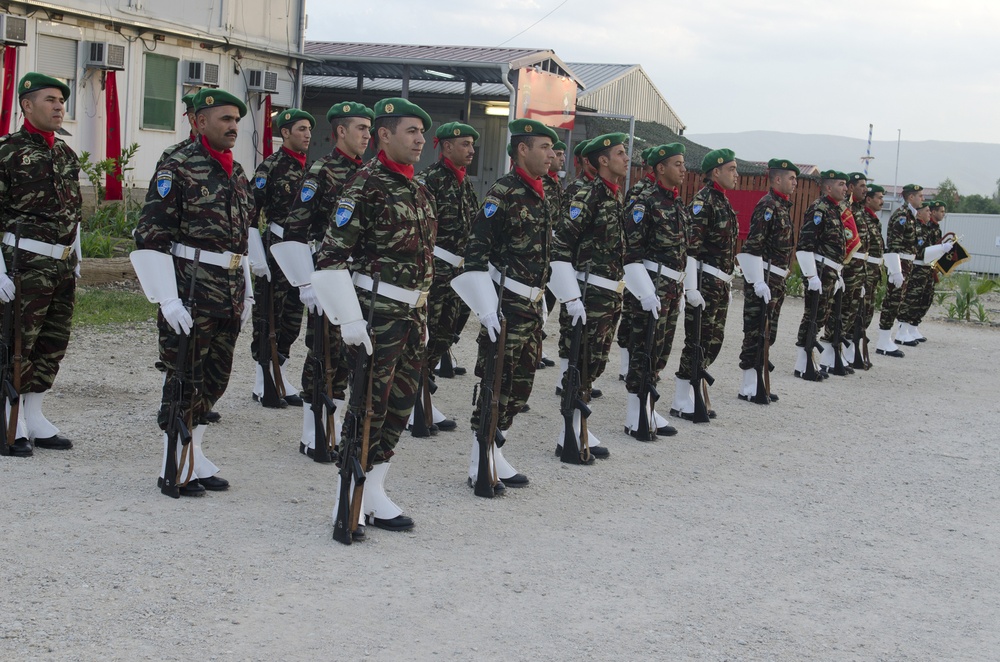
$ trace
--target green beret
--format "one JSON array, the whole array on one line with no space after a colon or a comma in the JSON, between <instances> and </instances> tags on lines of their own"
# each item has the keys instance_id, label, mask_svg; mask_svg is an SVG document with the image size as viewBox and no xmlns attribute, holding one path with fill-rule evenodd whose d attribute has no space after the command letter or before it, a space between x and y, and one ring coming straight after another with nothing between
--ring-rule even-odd
<instances>
[{"instance_id":1,"label":"green beret","mask_svg":"<svg viewBox=\"0 0 1000 662\"><path fill-rule=\"evenodd\" d=\"M801 174L799 169L791 160L774 158L768 161L767 166L769 170L785 170L793 172L797 175Z\"/></svg>"},{"instance_id":2,"label":"green beret","mask_svg":"<svg viewBox=\"0 0 1000 662\"><path fill-rule=\"evenodd\" d=\"M220 89L204 88L195 95L193 102L195 111L198 112L210 108L224 106L234 106L238 108L240 117L244 117L247 112L247 106L242 100L230 93Z\"/></svg>"},{"instance_id":3,"label":"green beret","mask_svg":"<svg viewBox=\"0 0 1000 662\"><path fill-rule=\"evenodd\" d=\"M854 183L859 181L863 181L867 182L868 180L867 176L863 173L859 172L848 173L848 183Z\"/></svg>"},{"instance_id":4,"label":"green beret","mask_svg":"<svg viewBox=\"0 0 1000 662\"><path fill-rule=\"evenodd\" d=\"M326 120L332 124L334 120L351 117L366 118L373 122L375 118L375 113L369 108L361 103L345 101L332 105L326 115Z\"/></svg>"},{"instance_id":5,"label":"green beret","mask_svg":"<svg viewBox=\"0 0 1000 662\"><path fill-rule=\"evenodd\" d=\"M585 139L581 141L574 147L573 152L574 156L580 156L582 151L586 146L589 141Z\"/></svg>"},{"instance_id":6,"label":"green beret","mask_svg":"<svg viewBox=\"0 0 1000 662\"><path fill-rule=\"evenodd\" d=\"M885 188L879 185L875 184L869 184L867 188L867 195L870 197L877 193L885 193Z\"/></svg>"},{"instance_id":7,"label":"green beret","mask_svg":"<svg viewBox=\"0 0 1000 662\"><path fill-rule=\"evenodd\" d=\"M550 138L554 143L558 141L558 136L555 131L546 125L535 120L525 119L517 119L508 124L512 136L530 136L539 135Z\"/></svg>"},{"instance_id":8,"label":"green beret","mask_svg":"<svg viewBox=\"0 0 1000 662\"><path fill-rule=\"evenodd\" d=\"M315 120L313 116L307 112L300 109L290 108L283 111L278 115L276 125L279 129L296 123L302 120L306 120L310 123L310 128L315 128Z\"/></svg>"},{"instance_id":9,"label":"green beret","mask_svg":"<svg viewBox=\"0 0 1000 662\"><path fill-rule=\"evenodd\" d=\"M643 149L640 153L640 158L643 163L647 162L650 154L652 153L656 146L651 146Z\"/></svg>"},{"instance_id":10,"label":"green beret","mask_svg":"<svg viewBox=\"0 0 1000 662\"><path fill-rule=\"evenodd\" d=\"M195 93L190 93L181 97L182 104L184 103L186 110L185 114L193 112L194 108L194 103Z\"/></svg>"},{"instance_id":11,"label":"green beret","mask_svg":"<svg viewBox=\"0 0 1000 662\"><path fill-rule=\"evenodd\" d=\"M928 203L932 210L937 209L946 208L946 204L944 202L937 200L932 200L928 202Z\"/></svg>"},{"instance_id":12,"label":"green beret","mask_svg":"<svg viewBox=\"0 0 1000 662\"><path fill-rule=\"evenodd\" d=\"M707 175L712 170L729 162L735 161L735 154L733 150L727 149L717 149L707 153L703 159L701 166L702 173Z\"/></svg>"},{"instance_id":13,"label":"green beret","mask_svg":"<svg viewBox=\"0 0 1000 662\"><path fill-rule=\"evenodd\" d=\"M921 192L924 188L922 186L915 184L906 184L902 189L902 193L904 194L917 192Z\"/></svg>"},{"instance_id":14,"label":"green beret","mask_svg":"<svg viewBox=\"0 0 1000 662\"><path fill-rule=\"evenodd\" d=\"M558 140L553 146L553 151L565 151L567 147L566 143L560 140Z\"/></svg>"},{"instance_id":15,"label":"green beret","mask_svg":"<svg viewBox=\"0 0 1000 662\"><path fill-rule=\"evenodd\" d=\"M387 117L414 117L422 120L424 132L429 131L433 123L429 114L417 105L403 98L389 98L378 101L374 106L376 119Z\"/></svg>"},{"instance_id":16,"label":"green beret","mask_svg":"<svg viewBox=\"0 0 1000 662\"><path fill-rule=\"evenodd\" d=\"M832 170L821 171L820 176L820 180L839 180L847 182L849 178L848 175L842 172L830 169Z\"/></svg>"},{"instance_id":17,"label":"green beret","mask_svg":"<svg viewBox=\"0 0 1000 662\"><path fill-rule=\"evenodd\" d=\"M622 133L611 133L601 135L591 140L581 153L584 157L610 148L619 145L626 143L628 140L628 134Z\"/></svg>"},{"instance_id":18,"label":"green beret","mask_svg":"<svg viewBox=\"0 0 1000 662\"><path fill-rule=\"evenodd\" d=\"M647 165L653 166L662 161L673 156L685 154L686 150L685 146L680 143L670 143L650 148L646 160Z\"/></svg>"},{"instance_id":19,"label":"green beret","mask_svg":"<svg viewBox=\"0 0 1000 662\"><path fill-rule=\"evenodd\" d=\"M53 88L59 89L63 94L64 100L68 100L70 93L70 89L68 85L58 79L42 74L34 72L29 72L23 76L18 85L18 97L19 99L25 95L42 89Z\"/></svg>"},{"instance_id":20,"label":"green beret","mask_svg":"<svg viewBox=\"0 0 1000 662\"><path fill-rule=\"evenodd\" d=\"M928 201L922 201L918 207L916 208L918 209L922 209L931 207L930 202Z\"/></svg>"},{"instance_id":21,"label":"green beret","mask_svg":"<svg viewBox=\"0 0 1000 662\"><path fill-rule=\"evenodd\" d=\"M454 138L467 137L472 137L474 141L479 140L480 135L472 126L456 121L442 124L436 129L435 136L438 140L442 140Z\"/></svg>"}]
</instances>

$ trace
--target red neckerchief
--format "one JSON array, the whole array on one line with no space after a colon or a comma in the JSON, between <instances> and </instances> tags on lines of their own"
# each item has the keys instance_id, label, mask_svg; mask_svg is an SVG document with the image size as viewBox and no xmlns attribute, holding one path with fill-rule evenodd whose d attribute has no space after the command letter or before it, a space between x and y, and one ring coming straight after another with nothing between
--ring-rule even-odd
<instances>
[{"instance_id":1,"label":"red neckerchief","mask_svg":"<svg viewBox=\"0 0 1000 662\"><path fill-rule=\"evenodd\" d=\"M385 154L383 150L379 150L377 157L378 161L384 165L389 170L405 177L409 180L412 180L414 173L414 169L413 165L406 165L397 163L389 159Z\"/></svg>"},{"instance_id":2,"label":"red neckerchief","mask_svg":"<svg viewBox=\"0 0 1000 662\"><path fill-rule=\"evenodd\" d=\"M190 131L189 134L189 140L193 141L196 140L197 136L196 135L193 131Z\"/></svg>"},{"instance_id":3,"label":"red neckerchief","mask_svg":"<svg viewBox=\"0 0 1000 662\"><path fill-rule=\"evenodd\" d=\"M878 218L877 214L866 206L865 205L865 210L872 219L876 219L877 220Z\"/></svg>"},{"instance_id":4,"label":"red neckerchief","mask_svg":"<svg viewBox=\"0 0 1000 662\"><path fill-rule=\"evenodd\" d=\"M515 166L514 170L519 177L523 180L526 185L538 194L539 198L544 199L544 195L543 184L541 178L534 178L521 168L519 166Z\"/></svg>"},{"instance_id":5,"label":"red neckerchief","mask_svg":"<svg viewBox=\"0 0 1000 662\"><path fill-rule=\"evenodd\" d=\"M601 177L602 180L611 192L613 196L617 198L619 189L618 185L612 183L605 178Z\"/></svg>"},{"instance_id":6,"label":"red neckerchief","mask_svg":"<svg viewBox=\"0 0 1000 662\"><path fill-rule=\"evenodd\" d=\"M584 171L584 178L589 182L591 182L595 180L595 175L592 175L586 171Z\"/></svg>"},{"instance_id":7,"label":"red neckerchief","mask_svg":"<svg viewBox=\"0 0 1000 662\"><path fill-rule=\"evenodd\" d=\"M786 195L779 192L778 192L772 188L771 192L773 196L785 201L789 201L789 197Z\"/></svg>"},{"instance_id":8,"label":"red neckerchief","mask_svg":"<svg viewBox=\"0 0 1000 662\"><path fill-rule=\"evenodd\" d=\"M297 161L304 170L306 161L306 155L295 152L286 148L287 147L282 146L282 150Z\"/></svg>"},{"instance_id":9,"label":"red neckerchief","mask_svg":"<svg viewBox=\"0 0 1000 662\"><path fill-rule=\"evenodd\" d=\"M446 157L442 156L441 160L445 167L453 173L457 179L459 184L462 184L466 175L466 167L457 167Z\"/></svg>"},{"instance_id":10,"label":"red neckerchief","mask_svg":"<svg viewBox=\"0 0 1000 662\"><path fill-rule=\"evenodd\" d=\"M717 182L713 181L712 183L712 187L716 190L724 195L725 195L725 189L720 186Z\"/></svg>"},{"instance_id":11,"label":"red neckerchief","mask_svg":"<svg viewBox=\"0 0 1000 662\"><path fill-rule=\"evenodd\" d=\"M343 157L353 162L358 166L360 166L364 163L360 157L353 157L347 154L338 147L336 147L334 151Z\"/></svg>"},{"instance_id":12,"label":"red neckerchief","mask_svg":"<svg viewBox=\"0 0 1000 662\"><path fill-rule=\"evenodd\" d=\"M28 132L42 136L46 143L50 149L54 148L55 138L54 132L48 132L42 131L33 126L26 117L24 120L24 127Z\"/></svg>"},{"instance_id":13,"label":"red neckerchief","mask_svg":"<svg viewBox=\"0 0 1000 662\"><path fill-rule=\"evenodd\" d=\"M228 149L221 152L211 148L205 136L201 136L201 143L209 153L211 157L215 159L230 177L232 176L234 164L234 158L231 150Z\"/></svg>"},{"instance_id":14,"label":"red neckerchief","mask_svg":"<svg viewBox=\"0 0 1000 662\"><path fill-rule=\"evenodd\" d=\"M826 198L830 203L837 207L842 203L838 202L828 195Z\"/></svg>"},{"instance_id":15,"label":"red neckerchief","mask_svg":"<svg viewBox=\"0 0 1000 662\"><path fill-rule=\"evenodd\" d=\"M546 175L558 184L559 180L558 172L554 171L548 171Z\"/></svg>"},{"instance_id":16,"label":"red neckerchief","mask_svg":"<svg viewBox=\"0 0 1000 662\"><path fill-rule=\"evenodd\" d=\"M648 173L647 173L646 177L649 181L653 182L657 182L657 178L655 172L656 171Z\"/></svg>"},{"instance_id":17,"label":"red neckerchief","mask_svg":"<svg viewBox=\"0 0 1000 662\"><path fill-rule=\"evenodd\" d=\"M674 198L679 198L679 187L670 187L664 186L658 179L656 181L657 186L663 190L672 194Z\"/></svg>"}]
</instances>

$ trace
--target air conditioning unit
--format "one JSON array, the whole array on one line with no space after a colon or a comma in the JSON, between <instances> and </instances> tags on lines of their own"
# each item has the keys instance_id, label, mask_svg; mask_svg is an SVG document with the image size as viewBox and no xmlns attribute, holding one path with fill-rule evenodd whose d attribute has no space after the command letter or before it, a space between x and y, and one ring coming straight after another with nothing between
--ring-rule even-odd
<instances>
[{"instance_id":1,"label":"air conditioning unit","mask_svg":"<svg viewBox=\"0 0 1000 662\"><path fill-rule=\"evenodd\" d=\"M274 72L252 69L247 70L248 91L262 93L277 93L278 73Z\"/></svg>"},{"instance_id":2,"label":"air conditioning unit","mask_svg":"<svg viewBox=\"0 0 1000 662\"><path fill-rule=\"evenodd\" d=\"M112 44L108 42L84 42L84 68L107 70L125 70L125 49L123 45Z\"/></svg>"},{"instance_id":3,"label":"air conditioning unit","mask_svg":"<svg viewBox=\"0 0 1000 662\"><path fill-rule=\"evenodd\" d=\"M220 83L220 68L218 64L207 63L203 61L184 61L184 84L188 85L218 87Z\"/></svg>"},{"instance_id":4,"label":"air conditioning unit","mask_svg":"<svg viewBox=\"0 0 1000 662\"><path fill-rule=\"evenodd\" d=\"M2 42L7 45L27 45L26 41L27 21L25 17L6 14L0 14L0 36L2 36Z\"/></svg>"}]
</instances>

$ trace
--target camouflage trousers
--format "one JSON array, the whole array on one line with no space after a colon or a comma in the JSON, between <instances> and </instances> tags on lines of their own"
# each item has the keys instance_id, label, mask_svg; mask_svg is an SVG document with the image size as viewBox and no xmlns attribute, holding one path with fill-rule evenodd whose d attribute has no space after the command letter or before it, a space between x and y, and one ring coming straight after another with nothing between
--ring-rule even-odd
<instances>
[{"instance_id":1,"label":"camouflage trousers","mask_svg":"<svg viewBox=\"0 0 1000 662\"><path fill-rule=\"evenodd\" d=\"M880 330L891 330L895 322L898 317L908 284L909 276L911 269L911 261L903 260L901 265L904 282L902 287L898 288L891 283L887 283L886 293L882 303L879 325Z\"/></svg>"},{"instance_id":2,"label":"camouflage trousers","mask_svg":"<svg viewBox=\"0 0 1000 662\"><path fill-rule=\"evenodd\" d=\"M910 272L905 294L897 316L900 321L915 326L919 325L930 306L933 300L934 280L934 267L914 266Z\"/></svg>"},{"instance_id":3,"label":"camouflage trousers","mask_svg":"<svg viewBox=\"0 0 1000 662\"><path fill-rule=\"evenodd\" d=\"M700 345L703 356L702 368L707 369L719 355L723 341L729 302L730 285L711 275L704 274L699 290L706 302L706 307L701 311ZM685 341L676 377L689 379L693 372L696 349L695 336L697 332L694 321L694 306L686 305L685 310Z\"/></svg>"},{"instance_id":4,"label":"camouflage trousers","mask_svg":"<svg viewBox=\"0 0 1000 662\"><path fill-rule=\"evenodd\" d=\"M744 282L743 330L744 335L739 360L739 367L744 370L752 369L757 367L759 349L761 342L761 323L765 308L764 300L756 295L753 285ZM780 313L785 296L785 279L774 274L770 274L769 281L771 292L771 299L767 307L770 317L770 328L768 340L769 347L774 345L776 338Z\"/></svg>"},{"instance_id":5,"label":"camouflage trousers","mask_svg":"<svg viewBox=\"0 0 1000 662\"><path fill-rule=\"evenodd\" d=\"M875 310L876 294L885 277L885 271L881 266L869 265L866 274L865 291L865 317L863 321L863 328L866 334L874 318Z\"/></svg>"},{"instance_id":6,"label":"camouflage trousers","mask_svg":"<svg viewBox=\"0 0 1000 662\"><path fill-rule=\"evenodd\" d=\"M639 394L643 371L651 369L651 373L647 378L650 384L655 384L661 371L667 364L674 339L679 311L680 297L684 296L682 286L675 282L663 281L658 288L660 299L659 317L655 320L652 347L652 351L647 354L646 346L650 313L642 311L637 299L630 294L626 294L623 310L629 307L628 299L631 299L634 307L639 307L639 314L627 315L623 312L618 336L622 335L621 330L629 323L628 336L629 364L625 382L628 393Z\"/></svg>"},{"instance_id":7,"label":"camouflage trousers","mask_svg":"<svg viewBox=\"0 0 1000 662\"><path fill-rule=\"evenodd\" d=\"M189 403L192 424L196 426L207 423L205 416L222 396L227 388L231 373L235 347L241 324L239 317L229 318L210 317L196 314L194 318L194 327L188 341L188 356L184 378L192 386L194 394ZM166 375L157 422L161 429L165 430L167 426L171 391L170 381L175 373L180 336L174 333L161 314L158 312L159 358L156 367Z\"/></svg>"},{"instance_id":8,"label":"camouflage trousers","mask_svg":"<svg viewBox=\"0 0 1000 662\"><path fill-rule=\"evenodd\" d=\"M506 342L503 349L504 353L503 372L498 400L498 429L506 431L511 427L514 418L528 401L532 388L542 342L542 327L541 302L534 303L516 295L505 292L502 308L506 321ZM475 371L476 376L482 378L486 361L492 354L492 343L485 328L480 326L477 342L479 347ZM477 430L481 413L478 396L473 403L473 411L470 422L472 430Z\"/></svg>"},{"instance_id":9,"label":"camouflage trousers","mask_svg":"<svg viewBox=\"0 0 1000 662\"><path fill-rule=\"evenodd\" d=\"M587 358L586 365L580 364L581 382L581 390L585 393L589 392L594 382L603 372L606 366L611 346L621 317L622 295L596 286L588 286L584 303L587 317L581 351ZM565 340L565 345L560 345L559 354L568 358L572 339L572 325L568 334L560 337L561 344Z\"/></svg>"},{"instance_id":10,"label":"camouflage trousers","mask_svg":"<svg viewBox=\"0 0 1000 662\"><path fill-rule=\"evenodd\" d=\"M644 325L647 315L642 309L637 299L630 293L626 291L623 297L621 318L616 337L617 345L622 348L630 348L630 343L631 331L636 323Z\"/></svg>"},{"instance_id":11,"label":"camouflage trousers","mask_svg":"<svg viewBox=\"0 0 1000 662\"><path fill-rule=\"evenodd\" d=\"M269 254L268 261L272 276L270 281L264 277L255 277L254 292L255 304L252 312L253 318L253 337L250 349L254 361L258 361L258 352L261 332L268 334L269 324L267 312L267 297L269 289L273 292L272 298L277 350L282 357L289 357L291 346L299 336L303 315L303 305L299 299L298 288L291 285L280 268Z\"/></svg>"},{"instance_id":12,"label":"camouflage trousers","mask_svg":"<svg viewBox=\"0 0 1000 662\"><path fill-rule=\"evenodd\" d=\"M797 335L796 347L805 347L813 302L818 295L819 298L816 317L816 341L820 340L820 336L831 315L831 309L834 296L834 291L838 278L837 273L829 268L820 267L820 275L822 286L819 292L806 290L804 298L804 312Z\"/></svg>"},{"instance_id":13,"label":"camouflage trousers","mask_svg":"<svg viewBox=\"0 0 1000 662\"><path fill-rule=\"evenodd\" d=\"M19 264L20 280L17 292L21 317L21 356L20 393L40 393L50 389L59 370L60 363L65 355L69 340L75 299L76 280L74 275L75 257L63 261L22 251ZM3 253L6 265L12 265L11 250L5 244Z\"/></svg>"},{"instance_id":14,"label":"camouflage trousers","mask_svg":"<svg viewBox=\"0 0 1000 662\"><path fill-rule=\"evenodd\" d=\"M849 339L853 337L854 329L854 321L857 315L861 289L865 281L865 266L863 262L852 258L843 268L842 275L845 285L841 306L841 313L842 337ZM828 321L822 340L826 342L832 342L834 333L834 322L831 310L831 317Z\"/></svg>"},{"instance_id":15,"label":"camouflage trousers","mask_svg":"<svg viewBox=\"0 0 1000 662\"><path fill-rule=\"evenodd\" d=\"M332 384L332 399L345 400L349 380L350 368L342 340L339 326L330 324L328 319L324 316L323 325L329 350L331 376ZM314 384L314 371L316 367L316 358L313 350L315 341L316 325L315 315L308 315L305 339L307 353L301 375L302 389L301 396L304 402L311 403ZM320 373L325 381L326 374L325 357L318 357L324 366Z\"/></svg>"},{"instance_id":16,"label":"camouflage trousers","mask_svg":"<svg viewBox=\"0 0 1000 662\"><path fill-rule=\"evenodd\" d=\"M442 357L457 340L469 317L470 310L451 287L451 280L461 272L440 260L434 260L435 272L428 299L427 309L429 341L427 347L427 363L432 371Z\"/></svg>"}]
</instances>

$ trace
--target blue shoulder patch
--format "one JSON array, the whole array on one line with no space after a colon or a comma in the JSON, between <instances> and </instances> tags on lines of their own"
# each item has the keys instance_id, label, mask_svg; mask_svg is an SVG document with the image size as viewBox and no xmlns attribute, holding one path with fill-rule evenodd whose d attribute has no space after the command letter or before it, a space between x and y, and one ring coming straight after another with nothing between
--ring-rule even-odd
<instances>
[{"instance_id":1,"label":"blue shoulder patch","mask_svg":"<svg viewBox=\"0 0 1000 662\"><path fill-rule=\"evenodd\" d=\"M341 200L338 205L338 208L335 217L337 227L342 227L348 223L352 217L355 206L354 202L350 200Z\"/></svg>"},{"instance_id":2,"label":"blue shoulder patch","mask_svg":"<svg viewBox=\"0 0 1000 662\"><path fill-rule=\"evenodd\" d=\"M266 186L267 180L266 175L257 175L254 181L257 189L262 189Z\"/></svg>"},{"instance_id":3,"label":"blue shoulder patch","mask_svg":"<svg viewBox=\"0 0 1000 662\"><path fill-rule=\"evenodd\" d=\"M900 217L899 222L900 225L905 225L906 221L906 219L905 215Z\"/></svg>"},{"instance_id":4,"label":"blue shoulder patch","mask_svg":"<svg viewBox=\"0 0 1000 662\"><path fill-rule=\"evenodd\" d=\"M923 246L924 244L924 239L919 239L918 242L918 246Z\"/></svg>"},{"instance_id":5,"label":"blue shoulder patch","mask_svg":"<svg viewBox=\"0 0 1000 662\"><path fill-rule=\"evenodd\" d=\"M570 207L569 216L570 220L576 220L583 211L583 205L577 202L573 202Z\"/></svg>"},{"instance_id":6,"label":"blue shoulder patch","mask_svg":"<svg viewBox=\"0 0 1000 662\"><path fill-rule=\"evenodd\" d=\"M773 216L773 211L769 209L764 212L763 216L765 221L770 221Z\"/></svg>"},{"instance_id":7,"label":"blue shoulder patch","mask_svg":"<svg viewBox=\"0 0 1000 662\"><path fill-rule=\"evenodd\" d=\"M694 202L692 205L692 213L695 215L699 214L702 210L704 208L703 203L699 202Z\"/></svg>"},{"instance_id":8,"label":"blue shoulder patch","mask_svg":"<svg viewBox=\"0 0 1000 662\"><path fill-rule=\"evenodd\" d=\"M820 224L823 218L823 214L820 212L815 212L814 214L813 221L816 225Z\"/></svg>"},{"instance_id":9,"label":"blue shoulder patch","mask_svg":"<svg viewBox=\"0 0 1000 662\"><path fill-rule=\"evenodd\" d=\"M300 200L303 202L309 202L315 195L317 186L315 180L310 179L304 183L300 192Z\"/></svg>"},{"instance_id":10,"label":"blue shoulder patch","mask_svg":"<svg viewBox=\"0 0 1000 662\"><path fill-rule=\"evenodd\" d=\"M492 196L488 196L484 201L483 210L484 216L488 219L492 217L498 210L500 205L500 200Z\"/></svg>"},{"instance_id":11,"label":"blue shoulder patch","mask_svg":"<svg viewBox=\"0 0 1000 662\"><path fill-rule=\"evenodd\" d=\"M161 171L157 173L156 180L156 185L157 191L161 198L166 197L172 188L172 173L169 171Z\"/></svg>"},{"instance_id":12,"label":"blue shoulder patch","mask_svg":"<svg viewBox=\"0 0 1000 662\"><path fill-rule=\"evenodd\" d=\"M632 214L633 221L637 224L641 222L644 216L645 210L644 205L638 204L633 207Z\"/></svg>"}]
</instances>

